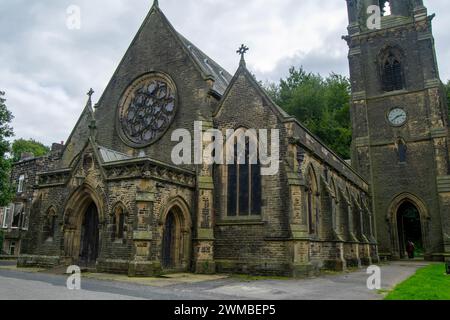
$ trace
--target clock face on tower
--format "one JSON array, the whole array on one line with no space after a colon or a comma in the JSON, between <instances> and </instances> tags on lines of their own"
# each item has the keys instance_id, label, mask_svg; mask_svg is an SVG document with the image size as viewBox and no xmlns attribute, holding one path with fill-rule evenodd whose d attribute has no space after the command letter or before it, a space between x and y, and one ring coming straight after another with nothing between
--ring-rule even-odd
<instances>
[{"instance_id":1,"label":"clock face on tower","mask_svg":"<svg viewBox=\"0 0 450 320\"><path fill-rule=\"evenodd\" d=\"M389 112L388 117L389 123L394 126L400 126L406 123L407 117L407 115L405 111L401 108L394 108Z\"/></svg>"}]
</instances>

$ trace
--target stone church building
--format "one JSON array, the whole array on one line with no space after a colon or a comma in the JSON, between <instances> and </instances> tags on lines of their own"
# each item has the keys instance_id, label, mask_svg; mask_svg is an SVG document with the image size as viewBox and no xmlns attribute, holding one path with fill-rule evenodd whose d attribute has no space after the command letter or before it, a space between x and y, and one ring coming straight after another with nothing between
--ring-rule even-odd
<instances>
[{"instance_id":1,"label":"stone church building","mask_svg":"<svg viewBox=\"0 0 450 320\"><path fill-rule=\"evenodd\" d=\"M378 1L347 0L350 20L348 41L352 89L352 117L354 134L352 166L338 156L295 119L287 114L270 99L246 67L243 48L239 66L234 77L173 28L156 1L97 103L93 105L90 90L88 102L65 145L54 145L51 155L41 158L24 159L15 165L12 178L20 184L14 204L2 210L5 229L14 231L10 222L17 216L15 208L20 208L17 239L20 243L19 265L48 267L76 264L103 272L123 273L132 276L145 276L177 271L205 273L228 272L298 276L314 274L322 269L342 270L350 266L368 265L379 261L377 236L381 255L391 258L403 256L406 237L420 236L427 258L442 259L445 252L450 252L449 231L450 177L448 171L447 116L442 88L438 75L431 30L431 19L420 1L397 1L392 4L392 15L382 17L381 29L368 30L365 23L367 5ZM252 129L279 130L279 171L274 175L261 175L263 164L174 164L171 155L178 142L172 140L174 130L183 129L195 137L194 123L202 121L204 131L213 128L220 130L225 138L228 128L244 134Z\"/></svg>"}]
</instances>

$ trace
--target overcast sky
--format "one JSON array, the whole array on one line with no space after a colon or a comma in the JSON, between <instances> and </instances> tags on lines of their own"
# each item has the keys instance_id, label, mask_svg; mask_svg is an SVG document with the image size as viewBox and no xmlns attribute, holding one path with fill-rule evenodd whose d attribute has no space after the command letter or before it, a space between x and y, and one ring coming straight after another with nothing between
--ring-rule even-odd
<instances>
[{"instance_id":1,"label":"overcast sky","mask_svg":"<svg viewBox=\"0 0 450 320\"><path fill-rule=\"evenodd\" d=\"M13 124L17 138L33 138L48 144L66 140L86 102L86 93L91 86L95 89L94 102L99 98L151 6L153 0L0 0L0 91L6 91L7 104L15 117ZM331 72L348 74L347 47L341 36L346 34L347 14L344 0L182 0L160 0L160 6L175 28L231 73L235 72L240 58L234 53L241 43L248 45L247 66L261 80L276 81L285 76L290 66L303 66L309 71L325 75ZM450 13L448 0L425 0L430 14L435 12L434 33L442 81L450 80ZM76 4L81 10L81 30L71 30L67 29L67 8Z\"/></svg>"}]
</instances>

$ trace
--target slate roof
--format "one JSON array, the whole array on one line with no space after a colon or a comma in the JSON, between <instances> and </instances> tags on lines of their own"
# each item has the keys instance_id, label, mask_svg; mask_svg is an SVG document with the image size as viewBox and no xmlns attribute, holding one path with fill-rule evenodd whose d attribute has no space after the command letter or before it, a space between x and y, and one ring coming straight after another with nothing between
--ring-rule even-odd
<instances>
[{"instance_id":1,"label":"slate roof","mask_svg":"<svg viewBox=\"0 0 450 320\"><path fill-rule=\"evenodd\" d=\"M103 161L106 163L124 160L131 159L131 157L127 155L110 149L100 146L99 145L98 149Z\"/></svg>"},{"instance_id":2,"label":"slate roof","mask_svg":"<svg viewBox=\"0 0 450 320\"><path fill-rule=\"evenodd\" d=\"M209 57L187 39L179 33L177 31L177 34L182 42L185 46L199 66L206 75L211 75L215 81L212 89L222 96L225 92L233 77L230 73L229 73L217 63Z\"/></svg>"}]
</instances>

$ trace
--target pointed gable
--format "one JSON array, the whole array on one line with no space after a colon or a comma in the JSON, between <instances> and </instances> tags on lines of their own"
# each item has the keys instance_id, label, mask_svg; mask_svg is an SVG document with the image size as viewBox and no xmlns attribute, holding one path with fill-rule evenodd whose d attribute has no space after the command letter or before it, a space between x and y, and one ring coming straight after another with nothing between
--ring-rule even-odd
<instances>
[{"instance_id":1,"label":"pointed gable","mask_svg":"<svg viewBox=\"0 0 450 320\"><path fill-rule=\"evenodd\" d=\"M172 131L181 128L192 130L194 121L205 120L210 122L213 109L210 96L220 97L224 92L232 76L176 31L156 4L152 8L143 23L111 79L99 101L96 116L98 132L97 139L98 143L112 150L134 157L143 152L147 155L164 162L170 162L170 148L173 144L170 137ZM150 74L159 74L170 79L176 89L176 112L167 130L159 138L145 146L137 146L123 138L123 134L120 130L122 125L118 119L119 106L125 93L137 79Z\"/></svg>"},{"instance_id":2,"label":"pointed gable","mask_svg":"<svg viewBox=\"0 0 450 320\"><path fill-rule=\"evenodd\" d=\"M252 128L270 128L276 126L281 126L281 122L290 116L286 112L276 105L261 87L255 79L253 75L249 72L244 63L241 63L222 98L220 103L214 114L215 120L226 119L232 120L234 118L235 126L241 125Z\"/></svg>"},{"instance_id":3,"label":"pointed gable","mask_svg":"<svg viewBox=\"0 0 450 320\"><path fill-rule=\"evenodd\" d=\"M78 120L67 141L64 146L64 148L61 159L60 166L62 168L67 168L85 147L89 138L90 134L90 126L94 118L94 112L92 108L91 100L89 99Z\"/></svg>"}]
</instances>

